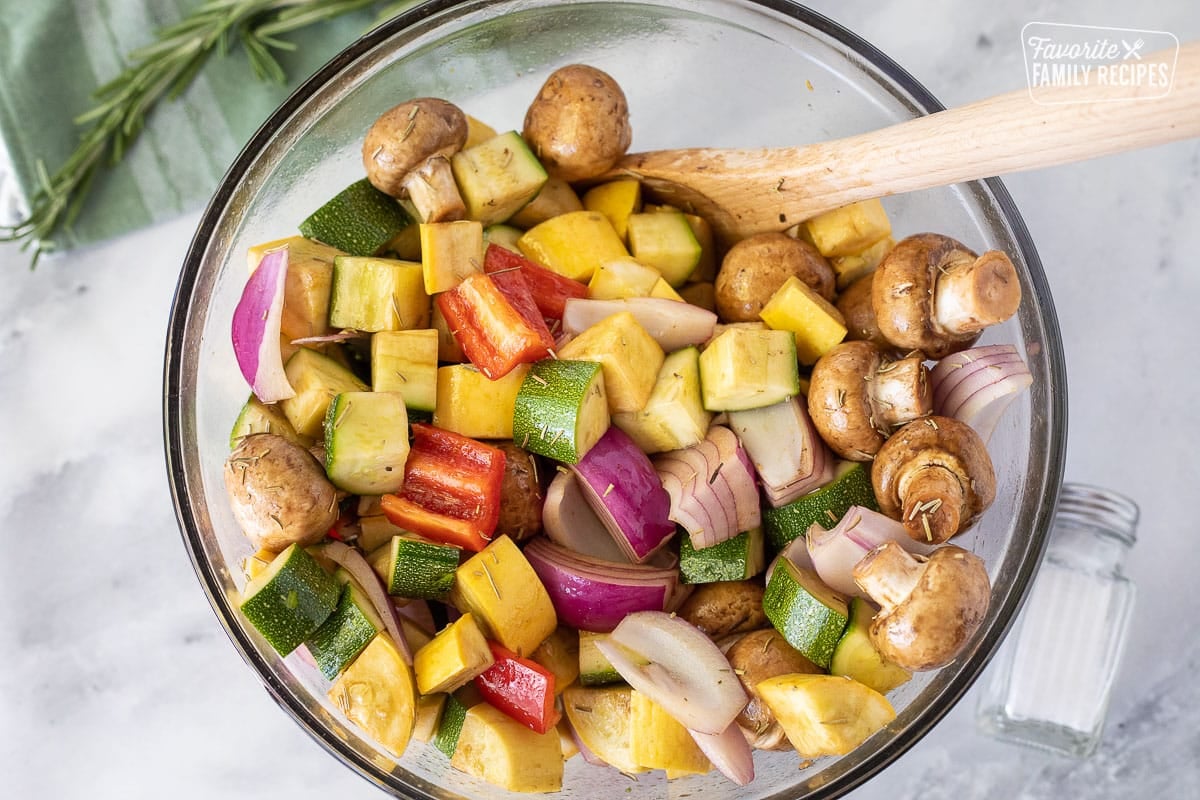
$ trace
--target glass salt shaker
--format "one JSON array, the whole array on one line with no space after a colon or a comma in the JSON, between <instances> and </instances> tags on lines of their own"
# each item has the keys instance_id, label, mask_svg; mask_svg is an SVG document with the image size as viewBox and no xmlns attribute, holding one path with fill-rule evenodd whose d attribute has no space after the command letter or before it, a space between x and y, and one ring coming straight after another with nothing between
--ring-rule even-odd
<instances>
[{"instance_id":1,"label":"glass salt shaker","mask_svg":"<svg viewBox=\"0 0 1200 800\"><path fill-rule=\"evenodd\" d=\"M1136 503L1107 489L1078 484L1063 484L1047 554L1016 625L994 660L978 706L977 723L984 732L1002 739L1079 757L1090 756L1100 741L1108 700L1120 659L1135 598L1135 587L1121 572L1122 563L1135 541L1139 512Z\"/></svg>"}]
</instances>

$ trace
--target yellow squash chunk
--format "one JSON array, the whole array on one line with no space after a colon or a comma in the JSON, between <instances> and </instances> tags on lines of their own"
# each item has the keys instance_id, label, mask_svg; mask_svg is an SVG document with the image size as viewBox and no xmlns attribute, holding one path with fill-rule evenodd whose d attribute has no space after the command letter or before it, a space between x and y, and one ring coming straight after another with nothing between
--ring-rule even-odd
<instances>
[{"instance_id":1,"label":"yellow squash chunk","mask_svg":"<svg viewBox=\"0 0 1200 800\"><path fill-rule=\"evenodd\" d=\"M390 522L387 517L379 513L359 517L360 531L356 544L365 552L370 552L385 544L390 542L393 536L403 534L404 530Z\"/></svg>"},{"instance_id":2,"label":"yellow squash chunk","mask_svg":"<svg viewBox=\"0 0 1200 800\"><path fill-rule=\"evenodd\" d=\"M580 751L566 719L564 717L555 728L559 734L563 760L567 761L579 754Z\"/></svg>"},{"instance_id":3,"label":"yellow squash chunk","mask_svg":"<svg viewBox=\"0 0 1200 800\"><path fill-rule=\"evenodd\" d=\"M631 743L632 736L631 721L631 695L633 690L627 686L611 686L591 688L576 685L566 689L562 695L563 707L567 717L583 744L592 752L606 763L627 774L634 774L646 770L633 757Z\"/></svg>"},{"instance_id":4,"label":"yellow squash chunk","mask_svg":"<svg viewBox=\"0 0 1200 800\"><path fill-rule=\"evenodd\" d=\"M877 198L851 204L822 214L807 221L800 226L801 237L809 241L826 257L845 256L860 253L876 242L890 235L892 226L881 203Z\"/></svg>"},{"instance_id":5,"label":"yellow squash chunk","mask_svg":"<svg viewBox=\"0 0 1200 800\"><path fill-rule=\"evenodd\" d=\"M792 276L777 290L760 312L759 317L772 329L792 331L795 335L797 356L801 363L811 365L845 338L847 331L844 319L839 311L796 277Z\"/></svg>"},{"instance_id":6,"label":"yellow squash chunk","mask_svg":"<svg viewBox=\"0 0 1200 800\"><path fill-rule=\"evenodd\" d=\"M398 758L404 753L412 734L415 722L416 694L412 669L407 664L386 634L381 633L374 638L334 683L328 694L331 701L342 713L389 753Z\"/></svg>"},{"instance_id":7,"label":"yellow squash chunk","mask_svg":"<svg viewBox=\"0 0 1200 800\"><path fill-rule=\"evenodd\" d=\"M560 693L579 678L579 634L575 629L564 626L560 626L531 653L530 658L553 673L555 680L555 691Z\"/></svg>"},{"instance_id":8,"label":"yellow squash chunk","mask_svg":"<svg viewBox=\"0 0 1200 800\"><path fill-rule=\"evenodd\" d=\"M384 252L390 252L400 259L419 263L421 259L420 228L419 223L411 223L405 227L385 245ZM413 208L409 213L413 219L417 219L417 212Z\"/></svg>"},{"instance_id":9,"label":"yellow squash chunk","mask_svg":"<svg viewBox=\"0 0 1200 800\"><path fill-rule=\"evenodd\" d=\"M564 765L558 730L552 730L539 735L486 702L470 708L466 714L456 748L450 762L453 767L503 789L516 792L555 792L561 790Z\"/></svg>"},{"instance_id":10,"label":"yellow squash chunk","mask_svg":"<svg viewBox=\"0 0 1200 800\"><path fill-rule=\"evenodd\" d=\"M544 586L516 544L508 536L501 536L458 567L451 597L453 604L462 611L473 615L487 637L522 656L532 653L557 627L556 613Z\"/></svg>"},{"instance_id":11,"label":"yellow squash chunk","mask_svg":"<svg viewBox=\"0 0 1200 800\"><path fill-rule=\"evenodd\" d=\"M469 115L465 115L467 123L467 138L462 149L470 148L496 137L497 133L495 129L483 122Z\"/></svg>"},{"instance_id":12,"label":"yellow squash chunk","mask_svg":"<svg viewBox=\"0 0 1200 800\"><path fill-rule=\"evenodd\" d=\"M702 217L694 214L684 214L697 241L701 247L701 253L700 260L688 279L689 283L696 282L713 281L716 275L718 263L714 233L708 221Z\"/></svg>"},{"instance_id":13,"label":"yellow squash chunk","mask_svg":"<svg viewBox=\"0 0 1200 800\"><path fill-rule=\"evenodd\" d=\"M864 685L846 677L808 674L784 674L759 682L756 687L760 696L782 726L789 740L803 759L848 753L895 718L895 711L884 696Z\"/></svg>"},{"instance_id":14,"label":"yellow squash chunk","mask_svg":"<svg viewBox=\"0 0 1200 800\"><path fill-rule=\"evenodd\" d=\"M844 289L856 280L864 275L874 271L887 253L895 246L895 240L888 236L870 246L859 254L835 257L829 259L836 276L836 285L839 290Z\"/></svg>"},{"instance_id":15,"label":"yellow squash chunk","mask_svg":"<svg viewBox=\"0 0 1200 800\"><path fill-rule=\"evenodd\" d=\"M431 295L454 288L469 275L483 272L483 227L479 222L471 220L420 224L421 260L425 291Z\"/></svg>"},{"instance_id":16,"label":"yellow squash chunk","mask_svg":"<svg viewBox=\"0 0 1200 800\"><path fill-rule=\"evenodd\" d=\"M666 281L674 287L683 285L699 264L702 254L702 248L688 220L680 212L656 212L631 215L628 222L628 244L631 254L638 260L658 269Z\"/></svg>"},{"instance_id":17,"label":"yellow squash chunk","mask_svg":"<svg viewBox=\"0 0 1200 800\"><path fill-rule=\"evenodd\" d=\"M705 773L711 770L712 766L685 727L671 716L660 706L643 694L635 690L631 694L631 756L636 763L650 769L664 769L674 776Z\"/></svg>"},{"instance_id":18,"label":"yellow squash chunk","mask_svg":"<svg viewBox=\"0 0 1200 800\"><path fill-rule=\"evenodd\" d=\"M362 331L385 331L423 328L428 326L431 302L424 289L421 266L417 263L374 257L359 257L341 256L335 262L333 284L330 297L329 324L335 328L350 328Z\"/></svg>"},{"instance_id":19,"label":"yellow squash chunk","mask_svg":"<svg viewBox=\"0 0 1200 800\"><path fill-rule=\"evenodd\" d=\"M322 425L331 401L339 392L368 391L368 387L345 366L332 358L306 348L300 348L285 362L285 373L296 394L292 397L280 401L279 406L297 434L314 439L323 436Z\"/></svg>"},{"instance_id":20,"label":"yellow squash chunk","mask_svg":"<svg viewBox=\"0 0 1200 800\"><path fill-rule=\"evenodd\" d=\"M496 439L511 439L513 435L513 413L517 394L530 368L527 364L519 365L506 375L492 381L471 364L454 364L437 369L437 402L433 414L433 425L473 438Z\"/></svg>"},{"instance_id":21,"label":"yellow squash chunk","mask_svg":"<svg viewBox=\"0 0 1200 800\"><path fill-rule=\"evenodd\" d=\"M564 214L545 221L526 232L518 241L519 249L530 259L564 276L586 283L600 265L611 260L629 257L629 253L606 216L598 212L584 210Z\"/></svg>"},{"instance_id":22,"label":"yellow squash chunk","mask_svg":"<svg viewBox=\"0 0 1200 800\"><path fill-rule=\"evenodd\" d=\"M558 354L561 359L597 362L601 364L609 409L612 413L637 411L644 407L650 396L665 357L661 347L637 321L631 312L626 311L608 317L586 329L562 348Z\"/></svg>"},{"instance_id":23,"label":"yellow squash chunk","mask_svg":"<svg viewBox=\"0 0 1200 800\"><path fill-rule=\"evenodd\" d=\"M495 662L486 639L470 613L464 613L461 617L444 628L427 644L415 652L413 665L418 690L423 694L454 691L486 670Z\"/></svg>"},{"instance_id":24,"label":"yellow squash chunk","mask_svg":"<svg viewBox=\"0 0 1200 800\"><path fill-rule=\"evenodd\" d=\"M254 271L266 253L284 246L288 246L288 269L284 291L284 300L279 329L286 340L324 335L328 329L327 325L334 258L346 254L338 249L297 235L249 247L247 256L250 273Z\"/></svg>"},{"instance_id":25,"label":"yellow squash chunk","mask_svg":"<svg viewBox=\"0 0 1200 800\"><path fill-rule=\"evenodd\" d=\"M371 362L372 392L396 392L403 396L406 406L410 409L431 410L435 405L439 340L437 330L430 328L412 330L375 332L371 339Z\"/></svg>"},{"instance_id":26,"label":"yellow squash chunk","mask_svg":"<svg viewBox=\"0 0 1200 800\"><path fill-rule=\"evenodd\" d=\"M608 219L619 236L623 241L627 240L628 219L633 214L642 211L641 186L637 179L620 179L596 186L588 190L582 199L584 209L601 213Z\"/></svg>"},{"instance_id":27,"label":"yellow squash chunk","mask_svg":"<svg viewBox=\"0 0 1200 800\"><path fill-rule=\"evenodd\" d=\"M683 302L683 298L665 279L660 278L655 284L650 293L650 297L673 300Z\"/></svg>"},{"instance_id":28,"label":"yellow squash chunk","mask_svg":"<svg viewBox=\"0 0 1200 800\"><path fill-rule=\"evenodd\" d=\"M699 352L695 347L686 347L665 357L650 396L642 408L636 411L612 414L612 423L623 430L643 452L650 454L689 447L702 441L714 416L703 407L700 379Z\"/></svg>"},{"instance_id":29,"label":"yellow squash chunk","mask_svg":"<svg viewBox=\"0 0 1200 800\"><path fill-rule=\"evenodd\" d=\"M510 225L525 229L531 228L553 217L570 212L583 210L584 207L574 190L567 182L555 177L550 177L531 201L506 222Z\"/></svg>"},{"instance_id":30,"label":"yellow squash chunk","mask_svg":"<svg viewBox=\"0 0 1200 800\"><path fill-rule=\"evenodd\" d=\"M599 265L588 283L588 298L593 299L620 299L650 296L657 282L661 281L661 274L655 269L630 258L621 258Z\"/></svg>"},{"instance_id":31,"label":"yellow squash chunk","mask_svg":"<svg viewBox=\"0 0 1200 800\"><path fill-rule=\"evenodd\" d=\"M446 693L435 693L421 696L417 699L416 717L412 737L418 741L427 742L431 740L438 728L447 697Z\"/></svg>"}]
</instances>

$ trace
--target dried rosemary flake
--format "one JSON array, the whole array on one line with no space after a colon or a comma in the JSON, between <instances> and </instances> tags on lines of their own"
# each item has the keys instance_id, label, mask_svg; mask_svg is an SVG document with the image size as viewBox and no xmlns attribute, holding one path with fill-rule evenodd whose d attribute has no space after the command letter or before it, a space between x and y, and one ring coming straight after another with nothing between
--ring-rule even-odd
<instances>
[{"instance_id":1,"label":"dried rosemary flake","mask_svg":"<svg viewBox=\"0 0 1200 800\"><path fill-rule=\"evenodd\" d=\"M538 374L534 373L530 375L531 379L538 383L539 385L544 386L548 385L548 382Z\"/></svg>"},{"instance_id":2,"label":"dried rosemary flake","mask_svg":"<svg viewBox=\"0 0 1200 800\"><path fill-rule=\"evenodd\" d=\"M497 600L501 600L501 594L495 581L486 564L482 564L483 571L487 578L496 596Z\"/></svg>"},{"instance_id":3,"label":"dried rosemary flake","mask_svg":"<svg viewBox=\"0 0 1200 800\"><path fill-rule=\"evenodd\" d=\"M923 513L921 516L922 523L927 541L932 542L933 540L928 514Z\"/></svg>"},{"instance_id":4,"label":"dried rosemary flake","mask_svg":"<svg viewBox=\"0 0 1200 800\"><path fill-rule=\"evenodd\" d=\"M719 463L708 480L708 484L711 485L715 482L723 466L723 462Z\"/></svg>"},{"instance_id":5,"label":"dried rosemary flake","mask_svg":"<svg viewBox=\"0 0 1200 800\"><path fill-rule=\"evenodd\" d=\"M603 493L602 497L607 497L612 492L614 488L614 484L609 483Z\"/></svg>"}]
</instances>

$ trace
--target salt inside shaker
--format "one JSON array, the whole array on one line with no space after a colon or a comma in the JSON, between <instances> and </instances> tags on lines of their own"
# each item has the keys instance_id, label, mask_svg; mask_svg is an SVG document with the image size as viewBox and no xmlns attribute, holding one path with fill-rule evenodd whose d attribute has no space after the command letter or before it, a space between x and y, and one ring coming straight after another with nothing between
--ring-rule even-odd
<instances>
[{"instance_id":1,"label":"salt inside shaker","mask_svg":"<svg viewBox=\"0 0 1200 800\"><path fill-rule=\"evenodd\" d=\"M1121 572L1122 563L1135 541L1139 509L1134 502L1110 490L1078 484L1064 484L1055 516L1048 551L1015 627L994 660L978 706L977 721L983 732L1003 739L1080 757L1090 756L1100 741L1108 700L1123 648L1135 597L1135 587Z\"/></svg>"}]
</instances>

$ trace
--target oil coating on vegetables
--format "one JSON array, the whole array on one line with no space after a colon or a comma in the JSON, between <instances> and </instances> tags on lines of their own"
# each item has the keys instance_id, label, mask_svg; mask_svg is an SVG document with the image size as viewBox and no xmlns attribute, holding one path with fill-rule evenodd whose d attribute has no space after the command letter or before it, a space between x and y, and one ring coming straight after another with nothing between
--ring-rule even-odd
<instances>
[{"instance_id":1,"label":"oil coating on vegetables","mask_svg":"<svg viewBox=\"0 0 1200 800\"><path fill-rule=\"evenodd\" d=\"M1020 281L1007 255L974 252L947 236L920 233L895 242L881 202L869 200L824 214L790 231L759 234L721 250L691 210L652 205L651 187L604 177L632 144L628 102L615 78L589 65L569 65L550 74L527 109L521 131L496 134L444 98L415 98L383 111L368 129L361 148L365 176L304 222L306 237L252 247L252 271L268 252L274 283L253 286L259 307L283 311L245 315L245 336L283 349L257 348L248 381L277 368L295 391L278 409L261 396L243 410L224 476L234 517L257 552L247 563L248 595L262 598L245 616L269 642L316 642L326 678L341 669L328 696L342 715L399 758L410 741L432 738L452 767L511 791L563 790L563 761L575 752L628 773L663 770L672 778L716 770L740 787L754 779L753 749L795 750L803 759L850 753L896 717L885 695L916 671L942 668L968 652L990 606L990 580L979 556L944 542L975 524L995 499L995 475L984 440L961 417L937 416L928 362L959 351L941 372L965 366L979 332L1012 316L1020 302ZM298 268L315 241L336 239L349 251L324 253L333 267L319 294ZM385 393L408 415L396 426L373 411L349 423L338 407ZM299 303L321 336L292 342L280 323ZM332 296L340 309L382 308L386 326L363 325L329 314ZM980 414L965 398L976 386L944 384L948 413ZM1021 388L1016 349L990 355L1012 376L1005 398ZM358 464L366 473L346 503L338 462ZM304 446L314 441L346 445L323 465ZM434 608L455 621L435 632ZM703 295L714 312L684 301ZM379 466L384 451L405 453Z\"/></svg>"}]
</instances>

